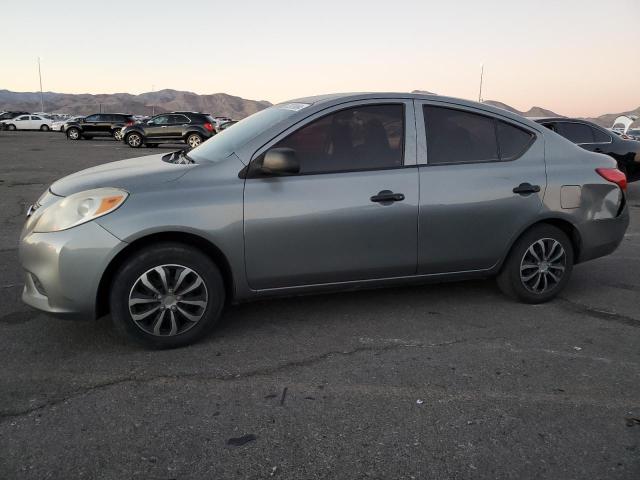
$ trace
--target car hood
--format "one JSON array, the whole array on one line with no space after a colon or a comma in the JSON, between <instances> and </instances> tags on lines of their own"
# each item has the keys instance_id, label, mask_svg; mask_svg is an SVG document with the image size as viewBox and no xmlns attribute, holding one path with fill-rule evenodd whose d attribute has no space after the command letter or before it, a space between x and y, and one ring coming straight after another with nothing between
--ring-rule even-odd
<instances>
[{"instance_id":1,"label":"car hood","mask_svg":"<svg viewBox=\"0 0 640 480\"><path fill-rule=\"evenodd\" d=\"M179 178L196 165L190 164L169 163L163 160L166 154L159 154L108 163L80 171L65 177L53 183L50 188L52 193L59 196L67 196L78 192L95 188L107 187L121 188L131 192L151 186L172 181Z\"/></svg>"}]
</instances>

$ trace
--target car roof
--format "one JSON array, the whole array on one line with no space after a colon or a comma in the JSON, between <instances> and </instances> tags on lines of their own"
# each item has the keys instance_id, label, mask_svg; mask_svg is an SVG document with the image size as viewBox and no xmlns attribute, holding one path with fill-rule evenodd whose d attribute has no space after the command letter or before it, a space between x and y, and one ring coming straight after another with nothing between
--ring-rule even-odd
<instances>
[{"instance_id":1,"label":"car roof","mask_svg":"<svg viewBox=\"0 0 640 480\"><path fill-rule=\"evenodd\" d=\"M422 100L478 109L533 126L535 124L530 118L487 104L464 99L433 94L398 92L350 92L348 93L336 93L304 97L294 99L279 103L279 105L285 105L291 103L303 103L317 106L343 103L351 101L355 101L375 99Z\"/></svg>"}]
</instances>

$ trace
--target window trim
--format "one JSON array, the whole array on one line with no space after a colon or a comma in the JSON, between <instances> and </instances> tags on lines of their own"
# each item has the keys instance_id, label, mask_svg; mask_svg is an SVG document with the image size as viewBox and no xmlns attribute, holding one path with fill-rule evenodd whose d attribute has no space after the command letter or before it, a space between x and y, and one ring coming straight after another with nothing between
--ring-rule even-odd
<instances>
[{"instance_id":1,"label":"window trim","mask_svg":"<svg viewBox=\"0 0 640 480\"><path fill-rule=\"evenodd\" d=\"M468 165L494 163L494 164L513 162L518 160L524 156L538 139L538 132L519 124L505 117L500 117L490 112L481 111L465 105L461 105L428 101L420 101L415 112L420 111L421 121L416 117L416 124L420 126L417 130L418 138L422 138L423 143L426 153L426 162L418 165L431 167L453 165ZM424 112L425 107L433 107L447 109L482 116L491 119L494 126L494 134L497 146L498 159L455 162L435 163L429 163L429 143L427 137L427 124ZM502 159L502 155L498 133L498 121L527 132L531 135L530 139L526 145L518 155L512 158L506 159Z\"/></svg>"},{"instance_id":2,"label":"window trim","mask_svg":"<svg viewBox=\"0 0 640 480\"><path fill-rule=\"evenodd\" d=\"M415 119L415 109L408 108L409 104L405 99L386 99L382 98L365 101L357 101L338 104L310 115L290 126L257 149L252 156L247 166L240 171L239 177L247 179L264 179L307 176L361 172L372 172L386 170L393 170L417 167L416 163L407 163L408 142L407 115L413 114ZM383 106L386 105L397 105L402 107L403 114L402 119L403 134L402 139L402 165L398 166L360 169L337 170L279 175L261 175L256 167L257 160L276 144L303 128L330 115L346 110L371 106Z\"/></svg>"}]
</instances>

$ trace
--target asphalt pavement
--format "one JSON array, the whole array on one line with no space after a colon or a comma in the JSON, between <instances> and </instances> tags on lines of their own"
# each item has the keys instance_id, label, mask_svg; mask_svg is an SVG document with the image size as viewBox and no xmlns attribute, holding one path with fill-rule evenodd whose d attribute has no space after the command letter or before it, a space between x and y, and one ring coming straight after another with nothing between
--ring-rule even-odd
<instances>
[{"instance_id":1,"label":"asphalt pavement","mask_svg":"<svg viewBox=\"0 0 640 480\"><path fill-rule=\"evenodd\" d=\"M254 479L271 478L296 479L639 479L640 467L640 183L629 187L631 224L620 248L613 255L577 266L567 289L556 301L540 306L521 305L503 296L492 281L476 281L262 301L229 307L212 335L194 346L170 351L146 351L117 336L108 317L95 321L54 320L21 304L22 277L17 258L17 241L27 207L56 179L80 169L111 161L178 148L133 149L111 140L67 141L60 133L0 132L0 479Z\"/></svg>"}]
</instances>

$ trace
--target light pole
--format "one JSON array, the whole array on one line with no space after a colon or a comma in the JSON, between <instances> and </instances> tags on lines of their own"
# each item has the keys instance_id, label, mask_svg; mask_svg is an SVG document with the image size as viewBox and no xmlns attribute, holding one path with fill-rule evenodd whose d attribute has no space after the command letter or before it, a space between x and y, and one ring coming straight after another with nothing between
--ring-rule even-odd
<instances>
[{"instance_id":1,"label":"light pole","mask_svg":"<svg viewBox=\"0 0 640 480\"><path fill-rule=\"evenodd\" d=\"M478 102L481 103L482 103L482 94L483 78L484 64L481 64L480 84L479 89L479 93Z\"/></svg>"},{"instance_id":2,"label":"light pole","mask_svg":"<svg viewBox=\"0 0 640 480\"><path fill-rule=\"evenodd\" d=\"M45 113L44 112L43 96L42 83L41 70L40 61L40 57L38 57L38 70L39 76L40 92L41 108L41 112Z\"/></svg>"}]
</instances>

